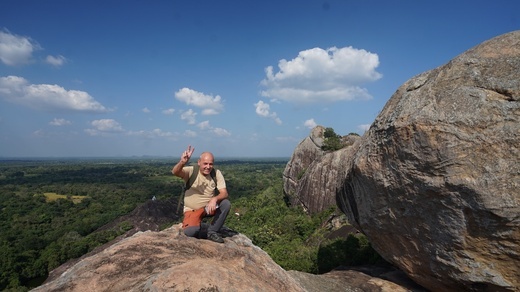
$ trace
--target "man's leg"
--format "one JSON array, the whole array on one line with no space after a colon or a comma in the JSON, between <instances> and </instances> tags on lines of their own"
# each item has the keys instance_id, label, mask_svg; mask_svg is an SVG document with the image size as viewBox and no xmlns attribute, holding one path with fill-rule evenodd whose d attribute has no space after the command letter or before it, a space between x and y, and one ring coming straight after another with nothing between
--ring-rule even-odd
<instances>
[{"instance_id":1,"label":"man's leg","mask_svg":"<svg viewBox=\"0 0 520 292\"><path fill-rule=\"evenodd\" d=\"M189 237L194 237L198 238L199 236L200 226L189 226L191 227L184 228L184 234Z\"/></svg>"},{"instance_id":2,"label":"man's leg","mask_svg":"<svg viewBox=\"0 0 520 292\"><path fill-rule=\"evenodd\" d=\"M212 234L216 234L221 228L224 224L229 212L231 208L231 204L229 200L225 199L226 200L222 200L219 204L219 208L216 209L215 215L208 229L208 238L212 239L211 238Z\"/></svg>"}]
</instances>

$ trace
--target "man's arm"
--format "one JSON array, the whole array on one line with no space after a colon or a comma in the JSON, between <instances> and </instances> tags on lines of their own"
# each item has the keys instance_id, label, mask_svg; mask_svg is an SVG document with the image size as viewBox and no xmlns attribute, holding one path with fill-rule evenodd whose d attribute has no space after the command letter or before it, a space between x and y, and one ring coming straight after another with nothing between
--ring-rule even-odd
<instances>
[{"instance_id":1,"label":"man's arm","mask_svg":"<svg viewBox=\"0 0 520 292\"><path fill-rule=\"evenodd\" d=\"M217 201L218 202L222 201L223 200L228 198L228 193L226 188L221 188L223 189L219 189L219 193L218 195L214 197Z\"/></svg>"},{"instance_id":2,"label":"man's arm","mask_svg":"<svg viewBox=\"0 0 520 292\"><path fill-rule=\"evenodd\" d=\"M189 174L183 171L183 167L184 167L191 157L194 151L194 147L193 149L190 144L185 152L183 152L179 161L173 168L172 170L172 174L176 176L181 178L186 181L189 179Z\"/></svg>"},{"instance_id":3,"label":"man's arm","mask_svg":"<svg viewBox=\"0 0 520 292\"><path fill-rule=\"evenodd\" d=\"M215 213L217 204L223 200L228 198L228 193L226 188L221 188L223 189L219 189L219 195L212 197L210 201L209 201L207 205L207 209L209 214L213 214Z\"/></svg>"},{"instance_id":4,"label":"man's arm","mask_svg":"<svg viewBox=\"0 0 520 292\"><path fill-rule=\"evenodd\" d=\"M219 170L216 174L217 180L217 187L221 187L219 188L218 189L218 195L211 198L207 205L208 211L209 209L210 214L214 214L212 213L215 212L217 204L219 204L222 200L227 199L229 197L224 178Z\"/></svg>"}]
</instances>

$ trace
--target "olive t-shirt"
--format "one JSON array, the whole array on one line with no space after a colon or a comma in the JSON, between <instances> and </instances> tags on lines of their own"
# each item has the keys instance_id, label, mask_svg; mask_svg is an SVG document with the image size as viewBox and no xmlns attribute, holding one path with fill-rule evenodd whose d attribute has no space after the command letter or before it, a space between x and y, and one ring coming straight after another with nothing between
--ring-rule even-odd
<instances>
[{"instance_id":1,"label":"olive t-shirt","mask_svg":"<svg viewBox=\"0 0 520 292\"><path fill-rule=\"evenodd\" d=\"M210 174L204 176L200 171L192 185L189 189L185 191L184 202L184 212L188 211L195 210L205 207L214 195L215 183ZM216 170L217 189L221 189L226 188L225 180L220 170ZM193 166L188 166L183 168L183 171L189 173L189 177L191 177L193 170Z\"/></svg>"}]
</instances>

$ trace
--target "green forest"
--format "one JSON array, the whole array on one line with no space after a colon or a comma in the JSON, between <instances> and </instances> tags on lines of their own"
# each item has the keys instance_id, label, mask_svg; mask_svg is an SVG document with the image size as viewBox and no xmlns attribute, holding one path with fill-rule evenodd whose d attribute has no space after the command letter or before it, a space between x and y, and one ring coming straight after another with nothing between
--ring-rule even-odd
<instances>
[{"instance_id":1,"label":"green forest","mask_svg":"<svg viewBox=\"0 0 520 292\"><path fill-rule=\"evenodd\" d=\"M183 181L171 175L171 168L177 161L173 159L136 159L0 160L0 291L27 291L43 282L50 271L71 259L77 258L131 229L131 224L124 222L116 229L96 231L102 226L130 212L154 197L158 200L176 200L181 193ZM332 216L341 215L334 208L310 216L296 206L289 206L283 193L282 174L289 159L241 159L237 160L217 160L214 165L224 174L234 211L241 216L228 216L227 226L247 236L258 246L264 250L285 270L297 270L312 273L324 273L340 265L357 265L370 264L383 261L362 234L352 234L345 238L327 239L326 234L331 231L323 223ZM162 227L166 228L179 222L172 222Z\"/></svg>"}]
</instances>

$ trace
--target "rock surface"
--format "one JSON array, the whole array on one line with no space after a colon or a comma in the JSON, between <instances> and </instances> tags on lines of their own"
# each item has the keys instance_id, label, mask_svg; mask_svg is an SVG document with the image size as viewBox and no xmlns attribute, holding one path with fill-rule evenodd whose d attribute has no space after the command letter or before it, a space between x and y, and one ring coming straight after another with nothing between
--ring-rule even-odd
<instances>
[{"instance_id":1,"label":"rock surface","mask_svg":"<svg viewBox=\"0 0 520 292\"><path fill-rule=\"evenodd\" d=\"M139 232L108 247L104 250L84 258L50 281L31 291L112 291L290 291L410 291L409 289L381 278L373 277L361 272L352 270L340 270L321 275L315 275L293 271L287 272L275 263L264 251L252 244L248 238L241 234L226 238L224 245L209 241L186 237L177 225L159 232Z\"/></svg>"},{"instance_id":2,"label":"rock surface","mask_svg":"<svg viewBox=\"0 0 520 292\"><path fill-rule=\"evenodd\" d=\"M345 162L350 169L337 196L340 207L359 230L366 234L373 246L384 258L404 271L419 284L433 291L518 291L520 287L520 112L520 30L491 39L461 54L445 65L417 76L406 82L396 91L358 145L354 159Z\"/></svg>"},{"instance_id":3,"label":"rock surface","mask_svg":"<svg viewBox=\"0 0 520 292\"><path fill-rule=\"evenodd\" d=\"M310 213L317 213L326 209L332 206L336 207L336 192L342 186L336 182L341 181L339 178L344 178L348 169L343 166L344 161L348 160L354 154L353 147L349 147L328 153L318 158L312 163L308 167L306 172L298 182L295 197L302 206Z\"/></svg>"},{"instance_id":4,"label":"rock surface","mask_svg":"<svg viewBox=\"0 0 520 292\"><path fill-rule=\"evenodd\" d=\"M284 185L284 192L293 206L302 206L308 213L317 213L336 205L336 190L341 184L337 185L338 178L344 178L347 169L342 166L343 162L353 155L352 147L360 138L359 136L349 135L342 137L342 142L345 146L345 148L332 152L326 152L321 149L323 145L325 128L321 126L316 126L311 132L309 136L302 140L295 150L284 171L283 179Z\"/></svg>"},{"instance_id":5,"label":"rock surface","mask_svg":"<svg viewBox=\"0 0 520 292\"><path fill-rule=\"evenodd\" d=\"M177 222L181 219L177 214L177 203L176 199L170 199L168 200L149 200L134 209L133 211L126 215L122 216L98 229L93 233L101 232L107 230L117 230L123 222L129 223L132 227L123 234L115 239L105 244L94 249L94 250L79 258L71 260L51 271L46 281L50 281L57 277L79 261L84 258L95 254L123 239L131 236L140 231L159 231L163 225L173 222Z\"/></svg>"},{"instance_id":6,"label":"rock surface","mask_svg":"<svg viewBox=\"0 0 520 292\"><path fill-rule=\"evenodd\" d=\"M294 206L301 205L297 194L298 182L305 173L311 164L325 153L321 148L323 145L325 128L321 126L316 126L311 132L311 134L299 143L295 149L290 160L286 166L283 175L283 183L284 193L289 199L290 203Z\"/></svg>"}]
</instances>

